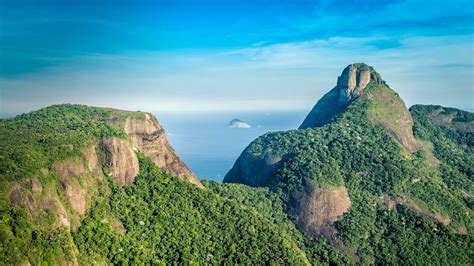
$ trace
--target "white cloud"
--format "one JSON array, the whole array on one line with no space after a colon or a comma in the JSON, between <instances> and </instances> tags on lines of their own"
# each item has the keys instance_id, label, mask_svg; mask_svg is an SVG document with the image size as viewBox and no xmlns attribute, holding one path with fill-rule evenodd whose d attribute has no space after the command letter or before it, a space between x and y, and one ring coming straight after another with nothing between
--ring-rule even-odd
<instances>
[{"instance_id":1,"label":"white cloud","mask_svg":"<svg viewBox=\"0 0 474 266\"><path fill-rule=\"evenodd\" d=\"M204 111L235 110L310 109L317 99L334 86L337 77L346 65L356 62L364 62L374 66L391 87L398 91L408 104L427 103L446 105L473 110L473 40L471 35L452 37L408 37L399 41L402 46L392 49L378 49L371 43L382 40L390 40L390 37L378 36L367 38L339 38L258 46L228 51L176 51L167 53L137 52L121 55L104 55L98 54L66 59L62 65L24 76L0 80L1 105L2 113L23 112L56 103L68 102L149 111Z\"/></svg>"}]
</instances>

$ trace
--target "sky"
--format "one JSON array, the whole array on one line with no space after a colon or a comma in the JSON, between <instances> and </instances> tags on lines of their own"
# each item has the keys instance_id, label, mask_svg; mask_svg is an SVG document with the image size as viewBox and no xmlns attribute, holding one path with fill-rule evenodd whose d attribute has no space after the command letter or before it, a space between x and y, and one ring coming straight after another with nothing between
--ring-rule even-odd
<instances>
[{"instance_id":1,"label":"sky","mask_svg":"<svg viewBox=\"0 0 474 266\"><path fill-rule=\"evenodd\" d=\"M351 63L364 62L374 67L388 84L402 96L408 106L418 103L443 105L474 111L474 0L428 1L423 0L405 1L370 0L360 1L294 0L290 1L234 0L203 1L189 0L124 1L120 0L42 0L0 0L0 112L2 116L26 112L57 103L75 103L154 112L161 111L183 112L245 110L251 111L286 110L309 110L322 95L333 87L343 68Z\"/></svg>"}]
</instances>

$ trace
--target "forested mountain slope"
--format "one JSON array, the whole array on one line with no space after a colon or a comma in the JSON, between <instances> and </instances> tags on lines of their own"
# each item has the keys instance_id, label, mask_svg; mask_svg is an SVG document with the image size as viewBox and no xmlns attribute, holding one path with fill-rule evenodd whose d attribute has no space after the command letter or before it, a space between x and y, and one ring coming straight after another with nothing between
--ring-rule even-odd
<instances>
[{"instance_id":1,"label":"forested mountain slope","mask_svg":"<svg viewBox=\"0 0 474 266\"><path fill-rule=\"evenodd\" d=\"M65 104L52 106L0 122L0 264L12 265L33 264L215 264L344 265L357 263L372 264L427 264L472 265L474 261L473 243L474 147L474 114L452 108L416 105L408 110L398 94L392 90L374 69L364 64L352 64L344 70L335 88L319 101L298 130L268 133L256 139L243 152L225 179L226 184L198 180L168 143L165 132L155 117L149 113Z\"/></svg>"},{"instance_id":2,"label":"forested mountain slope","mask_svg":"<svg viewBox=\"0 0 474 266\"><path fill-rule=\"evenodd\" d=\"M164 132L151 114L74 105L56 105L0 122L1 139L0 206L0 264L72 264L113 263L117 264L177 262L194 263L242 263L251 264L263 262L309 264L306 256L289 234L279 232L279 227L250 208L226 199L205 188L179 160L163 136Z\"/></svg>"},{"instance_id":3,"label":"forested mountain slope","mask_svg":"<svg viewBox=\"0 0 474 266\"><path fill-rule=\"evenodd\" d=\"M472 243L473 228L472 211L473 166L472 133L466 129L472 121L472 114L454 109L445 109L458 114L452 119L453 125L440 124L429 107L414 106L410 113L396 92L389 88L372 67L362 64L354 64L347 67L338 79L338 85L318 102L298 130L268 133L256 139L245 149L223 182L267 187L282 199L286 212L308 239L326 239L355 262L374 263L422 263L471 264L473 260Z\"/></svg>"}]
</instances>

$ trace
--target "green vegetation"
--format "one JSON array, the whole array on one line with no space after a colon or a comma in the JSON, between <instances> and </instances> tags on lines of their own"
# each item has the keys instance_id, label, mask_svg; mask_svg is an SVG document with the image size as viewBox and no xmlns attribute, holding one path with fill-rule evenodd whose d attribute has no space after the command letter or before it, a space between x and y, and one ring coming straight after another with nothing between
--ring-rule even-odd
<instances>
[{"instance_id":1,"label":"green vegetation","mask_svg":"<svg viewBox=\"0 0 474 266\"><path fill-rule=\"evenodd\" d=\"M45 261L51 264L57 264L74 259L77 252L68 228L59 227L58 205L63 205L68 213L71 209L64 199L64 192L59 181L59 177L53 170L53 164L71 159L81 164L85 163L80 159L82 149L96 143L99 139L110 136L126 138L124 132L112 125L105 123L102 119L109 117L111 113L105 109L76 105L67 104L52 106L13 118L0 121L0 188L0 261L9 264L18 264L28 259L32 264L40 264ZM23 196L28 199L28 204L14 205L10 203L9 194L15 183L20 185ZM29 178L37 177L42 186L43 193L33 195L30 191L31 185ZM42 205L50 207L43 209ZM82 182L83 178L78 179Z\"/></svg>"},{"instance_id":2,"label":"green vegetation","mask_svg":"<svg viewBox=\"0 0 474 266\"><path fill-rule=\"evenodd\" d=\"M101 120L110 116L111 112L104 109L79 105L64 104L52 106L12 118L0 121L0 162L0 171L1 181L18 181L24 178L37 175L41 168L51 168L54 163L75 156L80 156L81 148L102 138L112 136L126 138L125 133L118 128Z\"/></svg>"},{"instance_id":3,"label":"green vegetation","mask_svg":"<svg viewBox=\"0 0 474 266\"><path fill-rule=\"evenodd\" d=\"M138 112L124 111L120 111L119 118L120 122L123 123L125 122L128 117L137 118L137 119L141 119L145 118L145 114L144 112L136 111ZM114 112L114 110L111 111Z\"/></svg>"},{"instance_id":4,"label":"green vegetation","mask_svg":"<svg viewBox=\"0 0 474 266\"><path fill-rule=\"evenodd\" d=\"M95 181L95 176L80 176L78 180L82 187L89 182L96 182L93 189L99 192L92 195L92 204L77 226L71 219L71 230L63 224L61 216L63 206L69 219L74 218L59 177L53 168L57 162L72 161L85 165L82 153L83 149L91 146L103 138L113 136L128 138L122 130L106 122L112 118L124 119L123 113L112 110L75 105L58 105L6 120L2 120L0 126L2 146L0 212L0 261L7 264L59 264L69 261L78 261L83 264L97 262L150 264L178 262L203 264L207 262L233 264L237 263L250 264L266 262L280 264L308 264L307 258L291 235L251 208L225 198L207 189L199 189L178 179L153 165L149 159L140 156L140 173L134 185L119 189L111 180ZM22 199L20 204L11 204L9 196L14 185L19 185ZM39 178L43 191L32 193L31 177ZM142 118L144 113L125 112L126 115Z\"/></svg>"},{"instance_id":5,"label":"green vegetation","mask_svg":"<svg viewBox=\"0 0 474 266\"><path fill-rule=\"evenodd\" d=\"M374 198L367 192L351 189L352 209L338 224L339 237L343 240L346 245L357 248L357 253L362 263L404 265L429 265L433 264L446 265L470 265L474 257L472 236L464 236L456 234L450 229L439 223L435 223L422 217L404 205L398 205L396 210L390 211L377 204Z\"/></svg>"},{"instance_id":6,"label":"green vegetation","mask_svg":"<svg viewBox=\"0 0 474 266\"><path fill-rule=\"evenodd\" d=\"M61 228L47 229L35 227L32 223L26 211L18 207L12 206L8 213L1 211L0 232L0 237L2 240L0 243L0 262L9 265L14 265L19 263L28 261L35 266L43 263L54 264L60 261L71 261L75 257L74 253L75 247L69 232L66 228ZM54 219L53 214L49 213L50 219Z\"/></svg>"},{"instance_id":7,"label":"green vegetation","mask_svg":"<svg viewBox=\"0 0 474 266\"><path fill-rule=\"evenodd\" d=\"M335 122L316 129L293 130L285 132L268 133L254 141L247 149L254 156L260 156L270 154L288 158L276 174L282 189L291 194L299 188L303 177L311 177L319 186L334 185L342 185L357 174L365 176L360 181L360 186L376 195L384 193L391 193L397 186L401 186L409 176L404 174L407 167L400 155L402 149L398 143L380 127L373 126L368 120L364 110L368 104L367 102L358 102L347 111Z\"/></svg>"},{"instance_id":8,"label":"green vegetation","mask_svg":"<svg viewBox=\"0 0 474 266\"><path fill-rule=\"evenodd\" d=\"M77 179L83 189L89 183L94 186L87 212L76 221L71 220L71 228L61 224L60 205L68 215L72 213L54 165L67 160L85 164L82 151L103 138L113 136L128 139L124 131L108 122L112 117L123 121L128 116L143 118L144 113L127 112L76 105L57 105L0 122L0 262L7 264L60 264L70 260L84 264L103 263L126 264L313 264L338 265L359 262L369 264L426 264L471 265L474 260L472 227L474 170L473 134L466 130L466 123L472 123L472 114L451 109L438 112L439 107L416 106L412 108L415 136L429 147L409 155L394 137L380 126L370 122L375 106L363 98L353 102L344 113L334 117L333 122L319 128L270 133L255 140L246 150L253 157L272 155L284 158L274 174L275 182L268 188L252 188L244 185L204 182L206 189L198 189L157 167L147 158L139 153L140 171L134 184L121 188L107 178L91 183L92 173L82 174ZM291 195L302 188L304 177L309 177L319 186L346 186L353 206L335 226L337 233L330 239L307 239L286 213ZM9 194L14 186L20 187L24 203L12 204ZM382 195L400 203L392 209L385 208L379 201ZM31 178L39 178L43 191L33 193ZM448 217L450 223L446 226L436 221L436 217ZM439 164L428 164L427 160L434 155Z\"/></svg>"},{"instance_id":9,"label":"green vegetation","mask_svg":"<svg viewBox=\"0 0 474 266\"><path fill-rule=\"evenodd\" d=\"M338 231L335 237L341 240L351 250L356 250L357 259L365 263L387 264L416 263L469 264L474 260L474 254L465 250L472 250L472 234L460 235L456 233L461 228L472 228L472 199L462 194L460 189L472 196L474 158L469 147L472 135L432 124L425 114L414 114L416 138L433 142L435 155L441 162L438 168L426 163L426 155L424 151L419 151L408 157L400 143L382 127L371 122L374 113L383 112L387 110L374 111L374 104L368 100L360 98L351 104L345 112L334 118L333 122L319 128L269 133L255 140L246 150L252 157L278 156L285 159L283 164L274 173L275 182L271 183L270 189L278 194L285 204L289 203L291 195L303 187L303 179L308 176L320 187L331 185L345 185L348 189L353 204L350 212L344 215L344 219L335 225ZM379 197L384 195L392 197L400 202L409 202L411 209L402 204L393 210L385 209L379 202ZM446 227L435 220L446 221L450 224Z\"/></svg>"},{"instance_id":10,"label":"green vegetation","mask_svg":"<svg viewBox=\"0 0 474 266\"><path fill-rule=\"evenodd\" d=\"M433 117L433 113L437 113L441 110L441 114L456 114L451 121L460 120L471 123L474 121L471 113L451 108L442 108L439 106L425 106L417 105L410 108L414 118L414 132L416 137L433 143L435 156L443 162L439 167L439 171L441 180L449 190L450 194L454 195L458 198L463 198L472 212L472 195L474 195L474 131L469 132L458 130L451 124L445 124L441 125L437 124L437 116ZM446 201L440 194L439 201Z\"/></svg>"},{"instance_id":11,"label":"green vegetation","mask_svg":"<svg viewBox=\"0 0 474 266\"><path fill-rule=\"evenodd\" d=\"M285 204L278 195L267 188L253 188L245 185L237 184L221 184L214 182L204 181L205 186L221 196L245 206L267 219L278 228L279 234L290 235L297 244L300 249L305 251L307 257L312 265L334 265L351 264L351 260L340 251L333 247L325 239L311 240L306 239L302 233L298 230L285 212Z\"/></svg>"},{"instance_id":12,"label":"green vegetation","mask_svg":"<svg viewBox=\"0 0 474 266\"><path fill-rule=\"evenodd\" d=\"M218 195L207 189L198 189L192 185L182 181L158 168L147 158L140 156L140 173L136 180L135 185L120 189L110 182L111 191L110 195L104 194L91 209L74 235L75 243L79 249L82 262L88 264L94 261L105 261L117 264L150 264L169 263L179 261L184 263L241 264L275 263L280 264L303 264L307 262L304 252L300 250L295 242L287 232L280 229L253 209L243 207L239 204Z\"/></svg>"}]
</instances>

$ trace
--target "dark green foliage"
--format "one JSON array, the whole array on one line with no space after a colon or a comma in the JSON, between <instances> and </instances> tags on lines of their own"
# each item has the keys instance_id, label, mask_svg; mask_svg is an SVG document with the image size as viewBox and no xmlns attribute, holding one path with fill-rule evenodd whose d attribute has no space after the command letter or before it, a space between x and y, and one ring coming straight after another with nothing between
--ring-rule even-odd
<instances>
[{"instance_id":1,"label":"dark green foliage","mask_svg":"<svg viewBox=\"0 0 474 266\"><path fill-rule=\"evenodd\" d=\"M402 184L408 177L406 173L408 167L400 156L401 148L399 144L379 127L369 124L362 107L367 103L361 102L353 106L335 122L316 129L295 130L291 131L266 134L253 142L248 149L255 157L266 153L289 158L276 174L280 184L284 184L281 189L290 193L297 190L301 185L302 177L308 177L314 180L319 186L334 185L343 185L346 180L353 178L356 174L365 176L359 180L361 181L359 185L375 194L389 193Z\"/></svg>"},{"instance_id":2,"label":"dark green foliage","mask_svg":"<svg viewBox=\"0 0 474 266\"><path fill-rule=\"evenodd\" d=\"M278 226L279 229L290 235L299 242L303 241L302 233L298 231L285 212L285 206L278 195L267 188L254 188L240 184L222 184L211 181L203 181L204 186L215 193L230 200L251 208L274 224Z\"/></svg>"},{"instance_id":3,"label":"dark green foliage","mask_svg":"<svg viewBox=\"0 0 474 266\"><path fill-rule=\"evenodd\" d=\"M362 263L393 264L409 263L414 264L425 262L435 264L469 264L474 258L474 253L461 251L473 248L471 235L466 236L458 235L454 232L459 226L469 227L472 223L469 207L470 201L461 194L459 187L472 195L473 180L472 176L473 158L469 148L462 148L463 144L469 144L471 136L446 127L442 129L414 114L417 137L434 142L435 156L442 162L438 168L427 165L424 151L420 151L408 156L397 141L383 129L369 122L367 111L371 103L363 99L358 99L349 106L346 112L334 118L333 122L319 128L268 133L254 141L246 150L253 156L258 157L273 155L286 158L281 167L274 172L275 183L269 188L277 193L285 202L289 202L289 195L302 188L302 179L308 177L321 187L332 185L344 185L348 188L353 207L337 225L338 233L335 238L342 240L346 247L339 247L355 260L359 259ZM441 213L451 219L450 228L426 219L425 213L416 213L402 206L395 210L384 209L377 200L382 195L389 195L395 198L410 198L429 214ZM309 257L315 253L307 252Z\"/></svg>"},{"instance_id":4,"label":"dark green foliage","mask_svg":"<svg viewBox=\"0 0 474 266\"><path fill-rule=\"evenodd\" d=\"M72 261L74 246L69 230L65 228L44 229L40 227L34 227L27 212L22 208L10 205L9 209L0 209L0 264L4 263L8 265L13 265L28 261L35 266L44 263L53 265L59 261ZM45 218L54 219L50 213L44 213L50 216Z\"/></svg>"},{"instance_id":5,"label":"dark green foliage","mask_svg":"<svg viewBox=\"0 0 474 266\"><path fill-rule=\"evenodd\" d=\"M217 195L210 190L201 189L180 180L153 165L150 160L140 156L140 172L135 185L120 189L111 181L105 186L99 185L100 194L93 199L94 204L82 221L80 226L74 234L74 244L69 228L61 226L55 209L36 210L34 215L24 206L14 206L9 201L8 196L11 185L39 175L43 181L43 190L46 183L61 194L62 190L54 173L42 177L39 169L44 168L52 172L52 166L57 162L82 155L81 149L96 143L103 138L111 136L127 138L122 130L109 124L105 120L118 115L118 120L123 120L128 116L143 117L143 113L125 112L75 105L58 105L6 120L2 120L0 126L2 150L1 173L2 194L0 207L1 221L0 261L10 264L19 264L29 262L33 264L56 264L77 259L84 264L96 262L110 262L118 264L155 264L161 262L178 262L203 264L207 262L233 264L237 263L252 264L264 262L282 264L305 264L307 259L291 236L251 208Z\"/></svg>"},{"instance_id":6,"label":"dark green foliage","mask_svg":"<svg viewBox=\"0 0 474 266\"><path fill-rule=\"evenodd\" d=\"M53 163L69 157L80 155L80 149L89 142L109 136L127 137L124 133L116 127L106 123L100 119L110 116L110 112L104 109L79 105L64 104L51 106L40 110L18 116L14 118L0 121L0 161L0 175L3 181L7 180L12 181L35 175L42 168L49 168Z\"/></svg>"},{"instance_id":7,"label":"dark green foliage","mask_svg":"<svg viewBox=\"0 0 474 266\"><path fill-rule=\"evenodd\" d=\"M460 265L469 265L474 257L472 236L457 235L451 230L439 223L435 223L423 217L402 205L398 205L397 210L392 211L384 208L368 193L355 189L351 189L352 210L338 224L339 235L347 245L358 248L357 253L363 263L388 264L401 264L416 265L423 264Z\"/></svg>"},{"instance_id":8,"label":"dark green foliage","mask_svg":"<svg viewBox=\"0 0 474 266\"><path fill-rule=\"evenodd\" d=\"M472 123L472 114L458 111L452 120L454 124L439 125L432 120L430 107L415 107L411 109L415 122L415 136L433 144L434 154L441 164L436 167L426 165L426 150L407 156L396 140L381 128L370 123L366 111L370 103L361 100L352 103L346 112L334 118L333 122L320 128L270 133L255 140L246 150L253 156L275 155L284 158L281 167L274 173L275 181L270 188L252 188L242 185L222 185L211 182L205 183L208 188L200 189L178 179L152 164L150 160L140 155L140 173L133 185L119 188L109 180L99 187L100 193L92 199L93 205L73 233L65 227L57 226L58 215L48 208L34 219L26 207L14 206L8 200L8 188L36 175L41 168L50 169L58 161L79 156L82 148L110 136L127 137L123 131L105 122L115 111L76 105L60 105L1 121L0 182L3 194L0 198L0 262L7 264L20 264L28 260L32 264L55 264L76 259L81 263L148 264L170 263L195 264L305 264L349 264L355 262L382 264L442 264L471 265L474 259L472 233L464 236L453 232L459 226L469 227L472 223L473 198L465 195L473 195L473 135L456 127L456 123ZM301 188L303 177L309 177L320 186L347 186L353 206L336 225L338 232L332 239L306 239L285 213L288 196ZM379 204L380 195L389 195L396 199L409 198L431 214L440 213L450 217L451 223L448 227L430 220L421 214L401 205L393 210L386 209ZM143 113L120 113L119 120L127 116L143 117ZM442 116L452 115L453 110L449 109ZM55 174L41 178L56 179ZM45 180L52 184L58 180Z\"/></svg>"},{"instance_id":9,"label":"dark green foliage","mask_svg":"<svg viewBox=\"0 0 474 266\"><path fill-rule=\"evenodd\" d=\"M474 194L474 133L470 132L465 132L457 130L449 125L440 125L433 122L432 112L440 109L440 106L427 106L417 105L410 108L414 119L414 134L421 139L427 140L433 143L435 156L443 162L440 166L440 170L443 180L453 192L458 192L462 190L472 195ZM462 121L472 122L472 113L467 112L451 108L443 108L444 112L455 113L458 115L454 117L453 121L459 117Z\"/></svg>"},{"instance_id":10,"label":"dark green foliage","mask_svg":"<svg viewBox=\"0 0 474 266\"><path fill-rule=\"evenodd\" d=\"M436 145L437 143L445 141L446 139L451 141L458 145L465 146L470 149L474 149L474 113L451 108L429 105L415 105L410 108L415 123L414 128L414 133L420 138L430 140ZM462 130L464 127L459 128L459 125L466 125L465 127L471 130ZM443 155L441 151L439 155Z\"/></svg>"},{"instance_id":11,"label":"dark green foliage","mask_svg":"<svg viewBox=\"0 0 474 266\"><path fill-rule=\"evenodd\" d=\"M237 184L219 184L215 182L204 181L205 186L221 196L253 209L277 227L280 233L290 235L300 248L305 251L307 257L313 265L319 265L350 264L350 259L323 239L315 240L307 240L304 236L295 226L285 212L285 207L283 202L279 196L267 188L253 188L245 185Z\"/></svg>"},{"instance_id":12,"label":"dark green foliage","mask_svg":"<svg viewBox=\"0 0 474 266\"><path fill-rule=\"evenodd\" d=\"M207 262L233 264L237 263L252 264L268 262L281 264L302 263L306 260L305 256L288 233L283 231L252 209L243 207L238 203L219 196L208 189L198 189L192 185L181 181L158 168L147 158L140 156L140 173L134 185L119 189L111 182L112 194L107 197L103 196L91 210L74 236L75 241L82 258L88 258L86 262L103 260L118 264L147 264L165 262L178 262L203 264ZM124 232L120 232L114 224L122 224Z\"/></svg>"},{"instance_id":13,"label":"dark green foliage","mask_svg":"<svg viewBox=\"0 0 474 266\"><path fill-rule=\"evenodd\" d=\"M97 142L102 138L110 136L126 137L125 133L117 128L101 120L109 116L110 112L104 109L79 105L64 104L52 106L13 118L0 121L0 192L0 208L1 222L0 261L10 264L17 264L24 261L28 258L32 264L39 264L45 262L52 264L73 260L75 248L68 228L57 228L53 224L57 219L57 214L52 209L34 210L36 217L32 216L25 206L14 206L9 202L8 194L12 184L24 184L24 178L40 177L44 181L43 185L56 186L57 175L41 176L40 169L51 170L53 164L65 159L80 156L82 148ZM29 200L35 200L30 196Z\"/></svg>"},{"instance_id":14,"label":"dark green foliage","mask_svg":"<svg viewBox=\"0 0 474 266\"><path fill-rule=\"evenodd\" d=\"M346 106L344 105L339 105L339 92L340 88L337 86L327 93L320 99L307 116L299 128L300 129L310 128L323 126L331 121L331 119L338 115L339 113L343 112Z\"/></svg>"}]
</instances>

